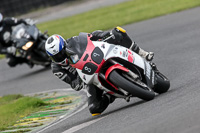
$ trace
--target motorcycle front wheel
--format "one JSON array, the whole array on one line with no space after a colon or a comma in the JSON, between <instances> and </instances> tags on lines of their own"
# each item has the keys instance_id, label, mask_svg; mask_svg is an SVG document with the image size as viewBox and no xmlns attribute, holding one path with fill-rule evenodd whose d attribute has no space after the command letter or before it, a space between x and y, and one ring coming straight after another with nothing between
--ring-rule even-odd
<instances>
[{"instance_id":1,"label":"motorcycle front wheel","mask_svg":"<svg viewBox=\"0 0 200 133\"><path fill-rule=\"evenodd\" d=\"M156 85L154 87L154 91L159 94L160 94L164 93L168 91L170 87L170 82L167 77L165 77L162 73L158 72L157 72L155 76L156 76Z\"/></svg>"},{"instance_id":2,"label":"motorcycle front wheel","mask_svg":"<svg viewBox=\"0 0 200 133\"><path fill-rule=\"evenodd\" d=\"M155 92L151 91L148 90L140 86L135 84L122 76L115 70L114 70L110 73L109 78L109 80L115 85L132 94L132 95L147 101L154 99L155 95Z\"/></svg>"}]
</instances>

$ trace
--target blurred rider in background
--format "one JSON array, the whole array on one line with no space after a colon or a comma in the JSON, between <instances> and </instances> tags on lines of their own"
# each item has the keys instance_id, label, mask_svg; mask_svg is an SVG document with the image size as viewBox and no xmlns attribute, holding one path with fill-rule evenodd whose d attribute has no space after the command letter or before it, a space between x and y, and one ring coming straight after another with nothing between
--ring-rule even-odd
<instances>
[{"instance_id":1,"label":"blurred rider in background","mask_svg":"<svg viewBox=\"0 0 200 133\"><path fill-rule=\"evenodd\" d=\"M13 45L13 40L11 40L12 28L17 25L20 24L27 24L26 20L14 18L13 17L9 18L3 18L3 16L0 12L0 54L5 54L6 56L7 62L10 67L13 67L17 65L18 64L27 63L31 68L33 67L33 63L32 63L28 60L26 58L18 57L15 56L16 49Z\"/></svg>"},{"instance_id":2,"label":"blurred rider in background","mask_svg":"<svg viewBox=\"0 0 200 133\"><path fill-rule=\"evenodd\" d=\"M59 35L51 35L47 40L45 46L46 51L49 56L52 60L52 65L51 65L54 75L63 81L71 85L72 88L77 91L81 90L84 86L83 82L80 78L75 68L71 67L71 66L68 61L67 50L66 45L67 47L71 47L78 46L74 44L80 44L80 34L79 36L75 36L66 40L61 36ZM89 38L93 41L103 40L109 43L112 43L117 45L121 45L127 48L129 48L140 55L147 60L150 61L153 59L154 54L151 52L147 52L143 50L135 43L130 39L125 30L120 27L116 27L110 31L103 31L99 30L95 31L90 34L91 38ZM107 107L107 106L115 100L115 97L103 92L103 91L97 88L96 86L92 85L87 85L87 89L88 103L90 113L94 116L97 115L101 114Z\"/></svg>"}]
</instances>

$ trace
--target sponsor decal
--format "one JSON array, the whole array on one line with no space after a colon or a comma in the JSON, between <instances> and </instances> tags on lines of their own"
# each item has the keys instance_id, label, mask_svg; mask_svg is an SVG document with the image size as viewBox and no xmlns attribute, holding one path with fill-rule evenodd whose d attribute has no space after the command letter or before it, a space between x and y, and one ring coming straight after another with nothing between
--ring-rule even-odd
<instances>
[{"instance_id":1,"label":"sponsor decal","mask_svg":"<svg viewBox=\"0 0 200 133\"><path fill-rule=\"evenodd\" d=\"M126 57L126 51L123 51L122 56L125 57Z\"/></svg>"},{"instance_id":2,"label":"sponsor decal","mask_svg":"<svg viewBox=\"0 0 200 133\"><path fill-rule=\"evenodd\" d=\"M134 59L132 52L129 50L128 51L128 61L132 63L133 63Z\"/></svg>"},{"instance_id":3,"label":"sponsor decal","mask_svg":"<svg viewBox=\"0 0 200 133\"><path fill-rule=\"evenodd\" d=\"M105 48L105 44L103 44L102 43L101 48Z\"/></svg>"},{"instance_id":4,"label":"sponsor decal","mask_svg":"<svg viewBox=\"0 0 200 133\"><path fill-rule=\"evenodd\" d=\"M115 47L113 51L114 54L117 54L118 50L118 47Z\"/></svg>"},{"instance_id":5,"label":"sponsor decal","mask_svg":"<svg viewBox=\"0 0 200 133\"><path fill-rule=\"evenodd\" d=\"M152 83L154 86L155 82L155 74L152 70Z\"/></svg>"},{"instance_id":6,"label":"sponsor decal","mask_svg":"<svg viewBox=\"0 0 200 133\"><path fill-rule=\"evenodd\" d=\"M86 80L86 76L84 75L83 74L83 79Z\"/></svg>"},{"instance_id":7,"label":"sponsor decal","mask_svg":"<svg viewBox=\"0 0 200 133\"><path fill-rule=\"evenodd\" d=\"M150 80L151 76L151 68L149 64L147 62L146 65L146 75Z\"/></svg>"}]
</instances>

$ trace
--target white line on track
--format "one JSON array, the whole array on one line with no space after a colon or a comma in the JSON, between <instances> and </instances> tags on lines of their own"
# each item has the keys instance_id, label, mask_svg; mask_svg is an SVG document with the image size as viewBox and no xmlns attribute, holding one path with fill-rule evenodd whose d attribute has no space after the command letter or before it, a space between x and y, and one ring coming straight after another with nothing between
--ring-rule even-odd
<instances>
[{"instance_id":1,"label":"white line on track","mask_svg":"<svg viewBox=\"0 0 200 133\"><path fill-rule=\"evenodd\" d=\"M102 119L108 116L103 116L105 117L101 117L90 121L79 125L73 127L61 133L73 133L77 131L90 125L96 122L97 122Z\"/></svg>"}]
</instances>

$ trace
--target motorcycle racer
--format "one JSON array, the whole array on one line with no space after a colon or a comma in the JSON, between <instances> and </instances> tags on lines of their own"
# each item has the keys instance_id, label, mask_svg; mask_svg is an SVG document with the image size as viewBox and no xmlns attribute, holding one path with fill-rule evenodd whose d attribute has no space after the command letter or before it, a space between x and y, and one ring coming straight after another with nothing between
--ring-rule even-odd
<instances>
[{"instance_id":1,"label":"motorcycle racer","mask_svg":"<svg viewBox=\"0 0 200 133\"><path fill-rule=\"evenodd\" d=\"M19 57L14 56L16 51L16 49L13 45L13 40L11 40L12 28L17 25L20 24L27 24L27 22L26 21L22 19L13 18L3 18L3 16L0 12L0 54L5 54L6 56L7 62L10 67L13 67L17 65L18 64L27 63L32 69L33 65L33 64L28 61L27 59Z\"/></svg>"},{"instance_id":2,"label":"motorcycle racer","mask_svg":"<svg viewBox=\"0 0 200 133\"><path fill-rule=\"evenodd\" d=\"M73 52L66 48L67 47L74 47L78 45L81 45L81 41L79 37L80 36L76 36L65 40L62 36L58 35L51 35L47 40L45 46L46 51L52 61L52 66L51 64L53 74L60 79L65 82L71 85L72 88L77 91L81 90L84 86L83 82L78 75L76 69L71 66L68 60L68 53ZM127 48L131 48L134 51L143 57L147 60L150 61L153 59L153 55L155 55L151 52L147 52L143 50L135 43L130 39L125 30L120 27L116 27L110 31L103 31L99 30L95 31L90 34L88 34L92 37L90 38L92 41L96 41L101 40L118 45L121 45ZM99 89L95 86L93 85L88 85L87 88L88 104L89 110L92 115L93 116L101 114L108 106L111 103L115 100L115 97L103 92L103 91Z\"/></svg>"}]
</instances>

